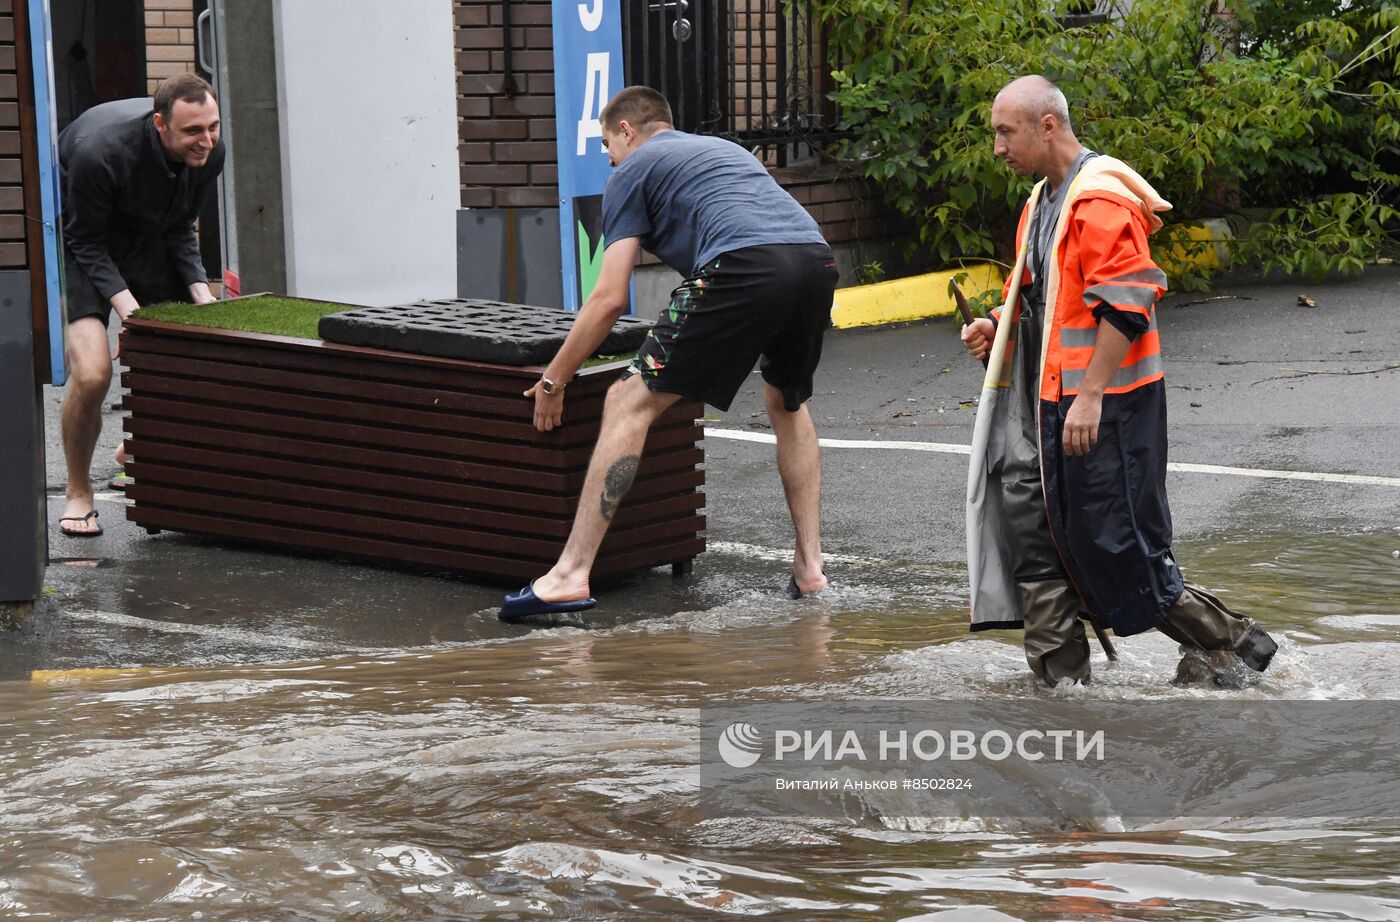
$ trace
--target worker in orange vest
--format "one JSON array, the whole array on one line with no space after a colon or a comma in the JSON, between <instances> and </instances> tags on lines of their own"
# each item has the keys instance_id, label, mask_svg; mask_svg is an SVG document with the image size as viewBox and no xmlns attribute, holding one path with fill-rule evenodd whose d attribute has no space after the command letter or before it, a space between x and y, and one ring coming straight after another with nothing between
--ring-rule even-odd
<instances>
[{"instance_id":1,"label":"worker in orange vest","mask_svg":"<svg viewBox=\"0 0 1400 922\"><path fill-rule=\"evenodd\" d=\"M1231 611L1214 595L1185 581L1171 551L1171 522L1166 493L1166 397L1155 304L1167 287L1166 275L1152 262L1147 237L1163 224L1155 213L1171 208L1143 178L1122 162L1083 148L1072 129L1065 95L1043 76L1027 76L1011 82L997 95L991 112L996 154L1020 176L1041 175L1019 220L1016 265L1007 282L1003 308L962 327L968 352L989 364L974 431L968 498L968 534L973 630L1023 627L1029 667L1046 684L1090 679L1089 647L1081 615L1124 636L1158 628L1183 647L1177 681L1201 679L1232 688L1252 684L1269 664L1277 645L1256 623Z\"/></svg>"}]
</instances>

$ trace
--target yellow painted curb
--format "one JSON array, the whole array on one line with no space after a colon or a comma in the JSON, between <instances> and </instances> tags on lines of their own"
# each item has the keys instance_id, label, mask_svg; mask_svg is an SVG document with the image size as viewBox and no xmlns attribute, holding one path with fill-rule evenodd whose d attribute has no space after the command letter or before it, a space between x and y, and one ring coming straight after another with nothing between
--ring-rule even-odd
<instances>
[{"instance_id":1,"label":"yellow painted curb","mask_svg":"<svg viewBox=\"0 0 1400 922\"><path fill-rule=\"evenodd\" d=\"M1176 276L1188 270L1218 270L1229 256L1226 249L1232 236L1228 223L1220 219L1208 219L1197 223L1177 224L1162 229L1152 239L1153 260L1169 275Z\"/></svg>"},{"instance_id":2,"label":"yellow painted curb","mask_svg":"<svg viewBox=\"0 0 1400 922\"><path fill-rule=\"evenodd\" d=\"M956 303L948 291L948 281L962 274L967 276L960 284L965 295L971 300L989 289L1000 291L1003 280L1001 270L994 264L979 263L963 269L948 270L868 285L839 289L835 294L832 316L834 326L838 329L903 322L956 313Z\"/></svg>"}]
</instances>

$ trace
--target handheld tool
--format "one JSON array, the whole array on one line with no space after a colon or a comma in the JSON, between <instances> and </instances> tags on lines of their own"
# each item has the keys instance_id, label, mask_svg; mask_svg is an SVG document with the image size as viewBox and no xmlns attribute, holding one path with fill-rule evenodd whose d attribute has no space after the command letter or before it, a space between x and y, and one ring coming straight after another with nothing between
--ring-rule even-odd
<instances>
[{"instance_id":1,"label":"handheld tool","mask_svg":"<svg viewBox=\"0 0 1400 922\"><path fill-rule=\"evenodd\" d=\"M950 281L950 287L963 323L971 324L975 318L965 295L956 281ZM1115 647L1104 631L1090 616L1087 620L1109 661L1116 662L1118 658ZM987 359L983 358L981 363L986 367Z\"/></svg>"}]
</instances>

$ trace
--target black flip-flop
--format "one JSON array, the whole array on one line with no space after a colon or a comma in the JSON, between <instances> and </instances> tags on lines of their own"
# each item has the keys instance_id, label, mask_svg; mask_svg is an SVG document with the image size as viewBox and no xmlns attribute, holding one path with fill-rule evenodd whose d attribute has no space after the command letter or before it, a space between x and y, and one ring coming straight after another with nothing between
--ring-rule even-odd
<instances>
[{"instance_id":1,"label":"black flip-flop","mask_svg":"<svg viewBox=\"0 0 1400 922\"><path fill-rule=\"evenodd\" d=\"M64 522L88 522L99 517L98 511L93 509L83 517L60 517L59 524L61 533L68 537L79 538L94 538L103 534L103 528L99 525L96 531L81 531L73 530L63 525Z\"/></svg>"},{"instance_id":2,"label":"black flip-flop","mask_svg":"<svg viewBox=\"0 0 1400 922\"><path fill-rule=\"evenodd\" d=\"M809 593L803 593L799 588L794 575L790 577L790 581L786 590L790 599L797 600L808 597ZM827 588L831 588L830 583ZM823 575L825 576L824 570Z\"/></svg>"},{"instance_id":3,"label":"black flip-flop","mask_svg":"<svg viewBox=\"0 0 1400 922\"><path fill-rule=\"evenodd\" d=\"M517 592L508 594L498 615L500 621L511 622L535 615L576 613L591 609L596 606L596 600L592 598L560 602L552 602L541 599L535 594L532 583Z\"/></svg>"}]
</instances>

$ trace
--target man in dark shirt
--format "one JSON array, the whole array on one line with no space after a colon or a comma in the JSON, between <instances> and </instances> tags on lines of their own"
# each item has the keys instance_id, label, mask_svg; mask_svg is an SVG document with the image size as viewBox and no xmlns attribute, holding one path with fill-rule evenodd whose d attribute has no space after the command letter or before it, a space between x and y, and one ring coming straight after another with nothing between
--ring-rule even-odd
<instances>
[{"instance_id":1,"label":"man in dark shirt","mask_svg":"<svg viewBox=\"0 0 1400 922\"><path fill-rule=\"evenodd\" d=\"M217 99L208 83L192 74L169 78L158 87L155 98L114 101L89 109L60 133L59 144L66 277L68 390L62 410L62 433L68 473L67 504L59 525L64 534L82 538L101 534L90 479L90 460L101 428L101 407L111 380L113 356L109 356L106 324L114 310L123 321L143 305L167 301L213 302L193 225L224 164Z\"/></svg>"},{"instance_id":2,"label":"man in dark shirt","mask_svg":"<svg viewBox=\"0 0 1400 922\"><path fill-rule=\"evenodd\" d=\"M635 476L648 428L667 408L683 397L726 409L760 357L766 407L777 441L778 468L797 536L789 592L794 598L827 588L820 544L820 460L816 431L807 407L838 276L833 256L813 218L783 190L749 152L727 140L674 131L666 98L644 86L621 90L601 112L604 143L614 170L603 193L604 254L598 280L559 352L526 395L535 399L534 423L547 432L563 420L565 386L602 341L627 304L629 280L641 247L651 251L685 277L644 343L631 369L609 391L599 434L567 545L552 570L506 600L500 616L505 620L543 612L582 611L596 604L589 596L589 574L600 543Z\"/></svg>"}]
</instances>

